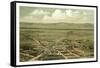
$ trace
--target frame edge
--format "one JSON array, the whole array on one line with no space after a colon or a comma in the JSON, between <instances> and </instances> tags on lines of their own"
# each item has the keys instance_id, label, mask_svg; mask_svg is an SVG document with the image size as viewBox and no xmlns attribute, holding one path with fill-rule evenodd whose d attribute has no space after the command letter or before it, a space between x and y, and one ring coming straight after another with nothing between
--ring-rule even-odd
<instances>
[{"instance_id":1,"label":"frame edge","mask_svg":"<svg viewBox=\"0 0 100 68\"><path fill-rule=\"evenodd\" d=\"M10 50L10 65L14 67L16 66L16 2L14 1L13 0L10 4L10 13L11 11L10 15L11 13L10 18L11 19L10 22L11 20L10 27L10 38L11 36L10 41L10 47L11 45Z\"/></svg>"}]
</instances>

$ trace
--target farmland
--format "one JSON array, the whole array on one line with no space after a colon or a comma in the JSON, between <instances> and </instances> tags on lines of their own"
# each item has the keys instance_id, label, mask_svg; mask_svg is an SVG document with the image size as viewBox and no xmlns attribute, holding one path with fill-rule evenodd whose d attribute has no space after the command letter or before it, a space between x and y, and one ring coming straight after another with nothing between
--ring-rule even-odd
<instances>
[{"instance_id":1,"label":"farmland","mask_svg":"<svg viewBox=\"0 0 100 68\"><path fill-rule=\"evenodd\" d=\"M27 23L21 22L20 27L20 61L23 62L27 61L44 60L54 60L67 59L71 59L88 58L93 58L94 56L94 35L93 24L87 24L89 23L81 24L77 24L69 23L71 24L65 23L54 23L48 24L32 23Z\"/></svg>"}]
</instances>

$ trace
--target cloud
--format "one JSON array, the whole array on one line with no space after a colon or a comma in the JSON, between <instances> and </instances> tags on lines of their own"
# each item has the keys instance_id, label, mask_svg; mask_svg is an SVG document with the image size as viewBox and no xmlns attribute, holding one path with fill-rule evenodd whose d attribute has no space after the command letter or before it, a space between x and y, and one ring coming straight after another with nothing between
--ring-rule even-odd
<instances>
[{"instance_id":1,"label":"cloud","mask_svg":"<svg viewBox=\"0 0 100 68\"><path fill-rule=\"evenodd\" d=\"M67 23L71 23L77 20L80 16L79 15L79 11L73 11L68 9L68 10L63 11L59 9L57 9L51 14L53 15L49 16L45 15L43 19L45 23L46 22L55 23L62 22Z\"/></svg>"},{"instance_id":2,"label":"cloud","mask_svg":"<svg viewBox=\"0 0 100 68\"><path fill-rule=\"evenodd\" d=\"M20 22L31 22L33 18L31 17L33 16L26 16L21 18L20 17Z\"/></svg>"},{"instance_id":3,"label":"cloud","mask_svg":"<svg viewBox=\"0 0 100 68\"><path fill-rule=\"evenodd\" d=\"M47 22L50 23L48 22L52 23L56 23L65 21L66 17L65 12L64 14L61 10L57 9L50 15L52 16L45 15L43 19L44 22Z\"/></svg>"},{"instance_id":4,"label":"cloud","mask_svg":"<svg viewBox=\"0 0 100 68\"><path fill-rule=\"evenodd\" d=\"M38 22L42 22L42 18L46 15L50 14L50 12L39 9L37 9L33 10L30 14L29 12L29 15L25 16L20 19L21 22L32 22L30 23L35 22L37 23Z\"/></svg>"},{"instance_id":5,"label":"cloud","mask_svg":"<svg viewBox=\"0 0 100 68\"><path fill-rule=\"evenodd\" d=\"M50 20L52 18L50 16L46 15L45 15L43 19L46 20Z\"/></svg>"},{"instance_id":6,"label":"cloud","mask_svg":"<svg viewBox=\"0 0 100 68\"><path fill-rule=\"evenodd\" d=\"M54 22L53 18L51 16L45 15L42 20L43 23L50 23Z\"/></svg>"},{"instance_id":7,"label":"cloud","mask_svg":"<svg viewBox=\"0 0 100 68\"><path fill-rule=\"evenodd\" d=\"M33 23L31 22L40 23L58 23L62 22L67 23L85 23L93 21L91 20L92 18L91 19L91 14L94 14L89 12L83 11L85 12L78 10L74 10L74 11L70 9L65 10L57 9L56 9L52 12L46 10L40 9L36 9L34 10L28 15L20 19L21 22L29 22Z\"/></svg>"},{"instance_id":8,"label":"cloud","mask_svg":"<svg viewBox=\"0 0 100 68\"><path fill-rule=\"evenodd\" d=\"M60 9L59 11L58 9L54 11L52 15L52 18L57 19L65 19L65 13L63 13Z\"/></svg>"},{"instance_id":9,"label":"cloud","mask_svg":"<svg viewBox=\"0 0 100 68\"><path fill-rule=\"evenodd\" d=\"M50 12L46 11L40 9L36 9L34 10L29 14L32 15L45 15L50 14L48 13Z\"/></svg>"},{"instance_id":10,"label":"cloud","mask_svg":"<svg viewBox=\"0 0 100 68\"><path fill-rule=\"evenodd\" d=\"M72 16L73 15L72 10L67 10L65 11L67 16Z\"/></svg>"},{"instance_id":11,"label":"cloud","mask_svg":"<svg viewBox=\"0 0 100 68\"><path fill-rule=\"evenodd\" d=\"M38 18L34 18L36 17L29 15L27 16L26 16L22 18L20 18L20 22L24 22L31 23L36 22L37 23L38 22Z\"/></svg>"}]
</instances>

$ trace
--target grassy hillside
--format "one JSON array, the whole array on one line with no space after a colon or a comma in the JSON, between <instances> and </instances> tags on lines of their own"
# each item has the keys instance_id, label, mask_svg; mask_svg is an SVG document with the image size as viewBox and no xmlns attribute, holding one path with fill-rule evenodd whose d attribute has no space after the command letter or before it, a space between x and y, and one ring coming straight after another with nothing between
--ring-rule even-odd
<instances>
[{"instance_id":1,"label":"grassy hillside","mask_svg":"<svg viewBox=\"0 0 100 68\"><path fill-rule=\"evenodd\" d=\"M81 24L65 23L53 23L49 24L48 22L48 24L44 23L43 24L39 23L25 23L21 22L20 25L20 61L23 62L27 61L44 60L54 60L67 59L71 59L88 58L93 58L94 56L94 35L93 24L85 23L86 24Z\"/></svg>"}]
</instances>

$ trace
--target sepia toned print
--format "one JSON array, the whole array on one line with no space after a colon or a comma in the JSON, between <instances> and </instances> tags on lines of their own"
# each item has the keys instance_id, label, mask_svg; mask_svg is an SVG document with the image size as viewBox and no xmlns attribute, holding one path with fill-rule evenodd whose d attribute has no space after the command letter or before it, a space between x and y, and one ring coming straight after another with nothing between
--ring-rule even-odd
<instances>
[{"instance_id":1,"label":"sepia toned print","mask_svg":"<svg viewBox=\"0 0 100 68\"><path fill-rule=\"evenodd\" d=\"M51 60L74 59L92 58L94 57L94 11L89 9L78 9L62 8L58 8L34 7L20 6L20 26L20 62L40 61Z\"/></svg>"}]
</instances>

